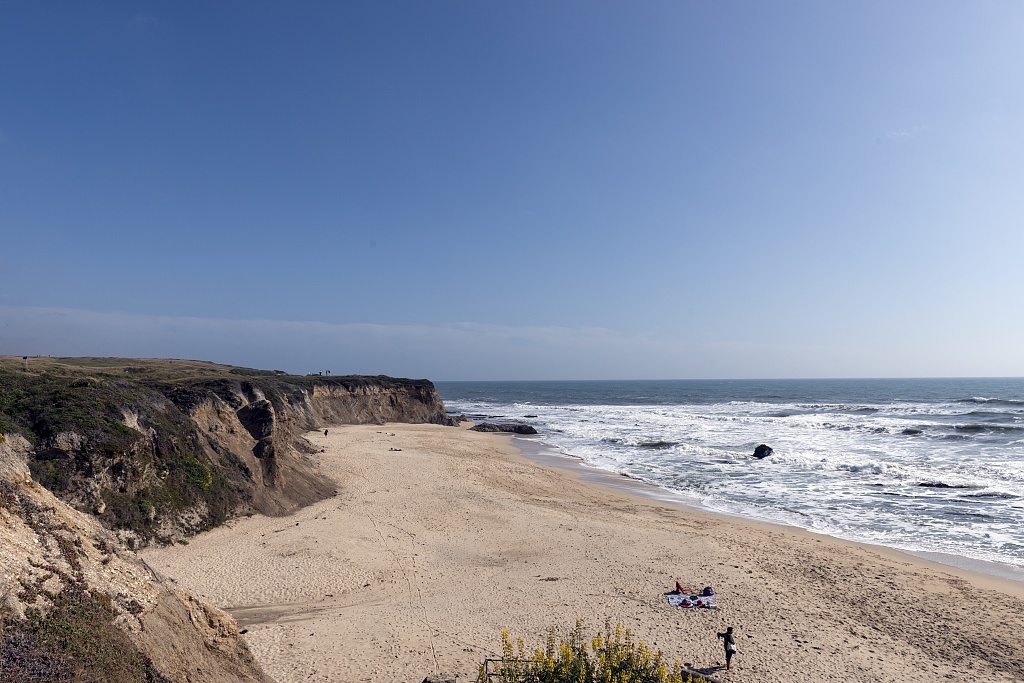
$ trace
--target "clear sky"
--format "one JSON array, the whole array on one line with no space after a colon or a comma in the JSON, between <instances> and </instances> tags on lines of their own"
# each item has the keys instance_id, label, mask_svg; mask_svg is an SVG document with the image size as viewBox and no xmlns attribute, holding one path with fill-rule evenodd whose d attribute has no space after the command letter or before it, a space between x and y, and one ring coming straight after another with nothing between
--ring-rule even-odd
<instances>
[{"instance_id":1,"label":"clear sky","mask_svg":"<svg viewBox=\"0 0 1024 683\"><path fill-rule=\"evenodd\" d=\"M1024 376L1024 3L1007 2L441 2L58 2L6 0L0 12L0 354L171 356L301 372L377 373L438 379Z\"/></svg>"}]
</instances>

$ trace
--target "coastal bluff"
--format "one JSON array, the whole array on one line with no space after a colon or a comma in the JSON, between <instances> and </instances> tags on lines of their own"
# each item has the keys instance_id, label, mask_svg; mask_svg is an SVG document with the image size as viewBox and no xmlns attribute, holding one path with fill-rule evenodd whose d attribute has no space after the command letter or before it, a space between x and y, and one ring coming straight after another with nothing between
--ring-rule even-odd
<instances>
[{"instance_id":1,"label":"coastal bluff","mask_svg":"<svg viewBox=\"0 0 1024 683\"><path fill-rule=\"evenodd\" d=\"M7 434L0 438L0 619L0 681L102 680L117 683L131 681L183 682L204 681L271 683L239 634L235 619L206 601L182 589L151 569L91 515L76 510L33 480L28 467L32 446L22 435Z\"/></svg>"},{"instance_id":2,"label":"coastal bluff","mask_svg":"<svg viewBox=\"0 0 1024 683\"><path fill-rule=\"evenodd\" d=\"M93 514L129 548L183 540L241 514L283 515L334 494L334 484L318 470L311 455L320 449L302 435L334 424L382 424L386 422L452 424L431 381L387 377L295 375L193 361L154 359L0 357L0 434L20 434L30 445L27 463L33 479L75 509Z\"/></svg>"},{"instance_id":3,"label":"coastal bluff","mask_svg":"<svg viewBox=\"0 0 1024 683\"><path fill-rule=\"evenodd\" d=\"M0 680L63 680L96 674L108 681L271 681L253 658L233 618L154 571L133 552L148 545L180 543L233 517L255 513L282 515L336 494L335 484L310 457L322 447L303 436L328 425L396 422L453 425L431 381L387 377L295 375L195 361L159 359L0 357L0 612L3 640L0 650Z\"/></svg>"}]
</instances>

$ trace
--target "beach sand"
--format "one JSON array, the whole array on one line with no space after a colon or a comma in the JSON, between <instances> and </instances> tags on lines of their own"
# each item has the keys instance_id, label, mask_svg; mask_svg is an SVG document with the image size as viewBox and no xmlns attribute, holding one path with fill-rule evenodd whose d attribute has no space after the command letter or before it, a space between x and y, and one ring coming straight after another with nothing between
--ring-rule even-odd
<instances>
[{"instance_id":1,"label":"beach sand","mask_svg":"<svg viewBox=\"0 0 1024 683\"><path fill-rule=\"evenodd\" d=\"M445 673L469 682L482 659L499 655L503 628L537 648L552 625L565 632L580 618L594 634L609 620L622 623L648 644L722 681L1024 681L1024 584L948 567L882 548L850 543L789 528L711 514L584 481L570 472L524 459L508 437L433 425L339 426L307 436L318 447L321 470L337 482L338 495L283 518L243 518L192 539L189 545L147 550L141 554L151 566L233 614L258 660L277 681L422 681L427 674ZM678 580L688 588L715 587L718 611L669 607L664 595ZM739 649L732 671L722 670L722 645L714 633L734 625Z\"/></svg>"}]
</instances>

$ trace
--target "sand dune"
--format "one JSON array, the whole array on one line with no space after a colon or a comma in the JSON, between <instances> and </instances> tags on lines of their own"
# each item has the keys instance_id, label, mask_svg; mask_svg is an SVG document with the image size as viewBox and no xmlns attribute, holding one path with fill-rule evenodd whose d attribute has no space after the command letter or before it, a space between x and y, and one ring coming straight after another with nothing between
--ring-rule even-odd
<instances>
[{"instance_id":1,"label":"sand dune","mask_svg":"<svg viewBox=\"0 0 1024 683\"><path fill-rule=\"evenodd\" d=\"M245 637L265 670L279 681L418 681L438 671L472 681L480 660L498 653L502 628L539 646L550 626L568 629L581 617L595 633L607 618L629 627L651 645L724 681L1024 681L1024 585L952 569L883 549L843 542L787 528L712 515L581 481L570 473L522 459L507 437L432 425L338 426L308 437L326 451L319 455L322 470L337 481L338 495L286 518L246 518L193 539L189 545L144 551L148 563L230 612L248 632ZM696 611L669 607L663 595L678 580L692 586L714 585L721 609ZM718 671L723 656L715 632L733 624L740 649L731 672Z\"/></svg>"}]
</instances>

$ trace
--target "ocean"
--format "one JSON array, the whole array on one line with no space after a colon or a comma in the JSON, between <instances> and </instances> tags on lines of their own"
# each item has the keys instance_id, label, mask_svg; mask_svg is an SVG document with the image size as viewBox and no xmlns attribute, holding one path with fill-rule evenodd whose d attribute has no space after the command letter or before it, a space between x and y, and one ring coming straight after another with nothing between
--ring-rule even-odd
<instances>
[{"instance_id":1,"label":"ocean","mask_svg":"<svg viewBox=\"0 0 1024 683\"><path fill-rule=\"evenodd\" d=\"M911 552L933 553L1024 568L1024 378L992 379L457 382L435 382L449 414L463 414L475 421L517 421L535 426L543 443L592 467L638 479L714 511L795 526L849 540L878 544ZM774 453L761 461L751 457L756 447L764 442Z\"/></svg>"}]
</instances>

